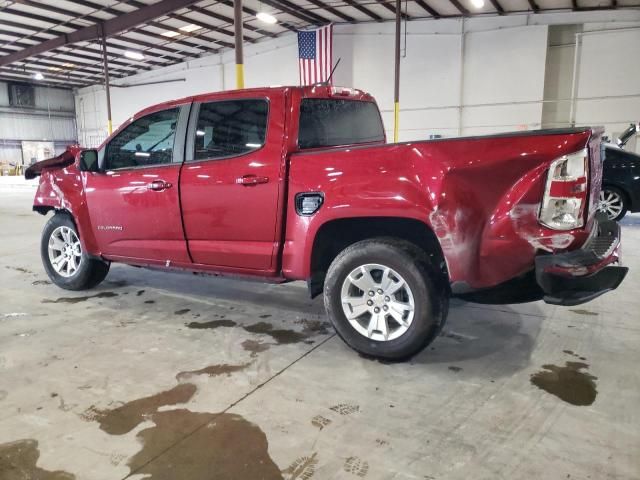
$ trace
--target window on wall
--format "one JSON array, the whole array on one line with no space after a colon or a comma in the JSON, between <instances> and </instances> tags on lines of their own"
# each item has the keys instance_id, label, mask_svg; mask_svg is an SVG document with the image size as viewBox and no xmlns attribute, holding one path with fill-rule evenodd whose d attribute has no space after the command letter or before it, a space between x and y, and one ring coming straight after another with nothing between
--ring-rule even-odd
<instances>
[{"instance_id":1,"label":"window on wall","mask_svg":"<svg viewBox=\"0 0 640 480\"><path fill-rule=\"evenodd\" d=\"M131 168L172 163L173 157L173 149L179 109L175 108L152 113L136 120L129 125L108 144L105 156L107 169Z\"/></svg>"},{"instance_id":2,"label":"window on wall","mask_svg":"<svg viewBox=\"0 0 640 480\"><path fill-rule=\"evenodd\" d=\"M298 138L299 148L310 148L357 144L361 143L380 142L385 139L383 126L376 103L353 100L335 99L317 99L310 98L302 100L300 110L299 140Z\"/></svg>"},{"instance_id":3,"label":"window on wall","mask_svg":"<svg viewBox=\"0 0 640 480\"><path fill-rule=\"evenodd\" d=\"M194 160L213 159L241 155L261 148L265 143L268 115L268 102L263 99L243 99L237 100L203 103L200 107L195 135Z\"/></svg>"}]
</instances>

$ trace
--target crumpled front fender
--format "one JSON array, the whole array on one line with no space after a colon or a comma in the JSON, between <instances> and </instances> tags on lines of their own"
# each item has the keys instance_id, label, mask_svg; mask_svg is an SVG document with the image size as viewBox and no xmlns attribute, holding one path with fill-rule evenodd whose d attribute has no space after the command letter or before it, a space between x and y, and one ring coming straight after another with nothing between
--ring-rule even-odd
<instances>
[{"instance_id":1,"label":"crumpled front fender","mask_svg":"<svg viewBox=\"0 0 640 480\"><path fill-rule=\"evenodd\" d=\"M59 168L63 168L72 164L75 162L76 156L82 149L79 145L69 145L63 153L55 157L37 162L25 170L25 178L29 180L35 178L48 169Z\"/></svg>"},{"instance_id":2,"label":"crumpled front fender","mask_svg":"<svg viewBox=\"0 0 640 480\"><path fill-rule=\"evenodd\" d=\"M79 171L73 162L61 168L52 167L51 164L39 172L40 180L33 203L33 210L41 213L45 213L51 210L68 212L75 222L84 251L91 255L99 256L100 254L93 230L85 196L85 174Z\"/></svg>"}]
</instances>

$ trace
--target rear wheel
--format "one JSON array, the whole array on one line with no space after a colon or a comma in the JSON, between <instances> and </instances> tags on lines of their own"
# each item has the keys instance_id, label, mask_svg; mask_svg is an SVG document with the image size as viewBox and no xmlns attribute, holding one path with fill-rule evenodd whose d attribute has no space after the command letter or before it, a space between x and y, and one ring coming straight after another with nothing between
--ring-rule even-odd
<instances>
[{"instance_id":1,"label":"rear wheel","mask_svg":"<svg viewBox=\"0 0 640 480\"><path fill-rule=\"evenodd\" d=\"M83 251L78 232L73 221L69 215L64 213L56 213L47 223L44 228L41 241L41 255L45 271L54 284L62 288L70 290L81 290L93 288L105 278L109 270L109 264L100 260L91 258Z\"/></svg>"},{"instance_id":2,"label":"rear wheel","mask_svg":"<svg viewBox=\"0 0 640 480\"><path fill-rule=\"evenodd\" d=\"M625 194L619 189L614 187L604 186L601 191L599 197L599 210L607 215L608 219L617 221L622 219L625 215L627 211L627 207Z\"/></svg>"},{"instance_id":3,"label":"rear wheel","mask_svg":"<svg viewBox=\"0 0 640 480\"><path fill-rule=\"evenodd\" d=\"M431 342L440 330L447 315L448 293L438 272L422 251L409 242L392 239L373 239L359 242L348 247L336 257L329 269L325 283L324 298L326 310L339 336L352 348L365 355L388 360L402 360L419 352Z\"/></svg>"}]
</instances>

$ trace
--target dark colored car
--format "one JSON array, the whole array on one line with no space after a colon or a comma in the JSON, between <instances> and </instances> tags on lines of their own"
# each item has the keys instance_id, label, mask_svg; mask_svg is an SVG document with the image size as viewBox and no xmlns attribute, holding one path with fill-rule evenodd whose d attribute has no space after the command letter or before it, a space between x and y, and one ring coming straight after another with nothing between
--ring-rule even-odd
<instances>
[{"instance_id":1,"label":"dark colored car","mask_svg":"<svg viewBox=\"0 0 640 480\"><path fill-rule=\"evenodd\" d=\"M602 190L600 194L600 210L605 213L610 220L621 220L627 212L640 212L640 155L629 152L623 149L630 138L640 131L640 122L632 125L617 139L616 144L610 143L604 143L604 157Z\"/></svg>"}]
</instances>

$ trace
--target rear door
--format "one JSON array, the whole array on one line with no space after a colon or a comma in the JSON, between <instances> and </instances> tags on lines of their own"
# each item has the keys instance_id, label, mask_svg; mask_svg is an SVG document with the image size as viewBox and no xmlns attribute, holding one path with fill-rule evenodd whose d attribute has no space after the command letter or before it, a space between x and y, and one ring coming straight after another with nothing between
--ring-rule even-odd
<instances>
[{"instance_id":1,"label":"rear door","mask_svg":"<svg viewBox=\"0 0 640 480\"><path fill-rule=\"evenodd\" d=\"M283 193L284 157L285 91L275 91L266 96L255 96L250 92L239 92L233 95L225 94L223 98L193 105L187 137L186 161L181 173L180 190L184 226L190 254L194 263L230 269L272 272L276 270L275 253L279 243L276 232L281 208L279 204Z\"/></svg>"},{"instance_id":2,"label":"rear door","mask_svg":"<svg viewBox=\"0 0 640 480\"><path fill-rule=\"evenodd\" d=\"M184 157L184 142L190 104L156 110L134 120L107 143L101 153L101 173L87 173L85 189L90 217L102 254L109 258L135 260L147 263L168 265L174 262L189 262L180 213L178 185L181 165Z\"/></svg>"}]
</instances>

